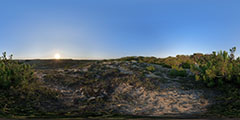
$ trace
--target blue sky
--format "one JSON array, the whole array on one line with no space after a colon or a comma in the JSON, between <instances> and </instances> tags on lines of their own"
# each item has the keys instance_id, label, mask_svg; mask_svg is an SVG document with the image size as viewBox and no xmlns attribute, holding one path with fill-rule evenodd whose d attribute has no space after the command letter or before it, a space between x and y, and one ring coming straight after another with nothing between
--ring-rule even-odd
<instances>
[{"instance_id":1,"label":"blue sky","mask_svg":"<svg viewBox=\"0 0 240 120\"><path fill-rule=\"evenodd\" d=\"M55 53L59 53L63 58L90 59L116 58L126 56L152 56L161 57L174 56L178 54L190 54L198 52L205 53L211 53L212 51L227 50L234 46L240 49L240 0L0 0L0 52L5 51L10 54L14 54L14 58L20 59L25 58L52 58Z\"/></svg>"}]
</instances>

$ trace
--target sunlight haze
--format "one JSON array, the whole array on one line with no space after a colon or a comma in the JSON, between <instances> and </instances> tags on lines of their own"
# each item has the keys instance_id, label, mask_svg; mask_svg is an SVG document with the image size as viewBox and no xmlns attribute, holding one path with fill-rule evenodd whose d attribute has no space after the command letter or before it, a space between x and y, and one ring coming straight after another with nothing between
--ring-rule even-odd
<instances>
[{"instance_id":1,"label":"sunlight haze","mask_svg":"<svg viewBox=\"0 0 240 120\"><path fill-rule=\"evenodd\" d=\"M38 58L51 58L58 50L64 58L83 59L94 59L117 58L125 56L152 56L161 57L174 56L178 54L190 54L198 52L203 53L211 53L212 51L227 50L234 46L240 48L239 36L240 22L240 1L236 0L193 0L157 0L89 0L86 1L80 0L0 0L0 42L2 46L0 50L14 55L14 58L24 59L29 58L33 59Z\"/></svg>"}]
</instances>

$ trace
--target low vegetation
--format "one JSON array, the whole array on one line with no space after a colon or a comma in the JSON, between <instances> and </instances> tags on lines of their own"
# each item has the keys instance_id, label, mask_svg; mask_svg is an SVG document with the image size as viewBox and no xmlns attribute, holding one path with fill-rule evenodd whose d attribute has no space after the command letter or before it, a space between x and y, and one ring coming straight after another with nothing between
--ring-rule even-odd
<instances>
[{"instance_id":1,"label":"low vegetation","mask_svg":"<svg viewBox=\"0 0 240 120\"><path fill-rule=\"evenodd\" d=\"M153 66L149 66L145 68L148 69L146 70L153 72L155 71L155 67Z\"/></svg>"},{"instance_id":2,"label":"low vegetation","mask_svg":"<svg viewBox=\"0 0 240 120\"><path fill-rule=\"evenodd\" d=\"M216 89L224 94L218 97L219 103L209 109L209 113L216 115L219 115L235 117L240 117L240 100L239 102L240 91L239 87L240 83L240 57L235 58L236 47L234 47L228 51L230 52L225 51L213 52L210 54L206 54L196 53L192 55L188 56L182 55L178 55L175 57L162 58L148 57L129 57L119 59L121 60L133 61L132 60L139 62L143 62L162 65L164 67L173 69L168 74L175 77L179 76L182 77L187 77L186 69L191 70L197 81L201 81L211 88Z\"/></svg>"},{"instance_id":3,"label":"low vegetation","mask_svg":"<svg viewBox=\"0 0 240 120\"><path fill-rule=\"evenodd\" d=\"M12 60L12 56L9 57L9 59L7 58L6 53L5 54L4 52L2 57L0 57L0 88L2 89L6 89L18 87L25 87L30 82L33 80L33 72L30 67L30 65L23 64L19 64L15 61Z\"/></svg>"},{"instance_id":4,"label":"low vegetation","mask_svg":"<svg viewBox=\"0 0 240 120\"><path fill-rule=\"evenodd\" d=\"M42 84L36 80L32 69L30 65L25 64L21 64L16 61L12 60L12 55L8 58L5 52L3 55L0 59L0 116L5 116L12 117L17 116L34 115L38 115L44 113L45 109L45 108L40 107L44 100L44 102L49 102L49 103L57 100L56 95L57 97L57 93L48 89L48 88L41 87L38 85Z\"/></svg>"},{"instance_id":5,"label":"low vegetation","mask_svg":"<svg viewBox=\"0 0 240 120\"><path fill-rule=\"evenodd\" d=\"M86 106L84 114L92 113L90 114L94 115L93 111L100 114L101 110L95 107L103 108L104 104L106 104L107 97L105 96L97 98L97 95L104 92L110 94L114 92L112 89L120 84L126 83L137 88L144 87L150 90L159 88L155 84L162 79L158 77L152 78L146 77L155 73L162 74L155 65L160 65L165 68L169 69L168 75L174 78L179 77L184 79L195 78L196 81L204 83L208 88L216 90L222 93L217 99L218 100L217 104L209 108L209 115L219 116L240 117L240 91L239 87L240 83L240 58L235 58L236 47L234 47L228 51L230 52L224 51L214 52L210 54L205 54L197 53L188 56L184 55L178 55L175 57L160 58L152 57L126 57L115 60L96 61L86 62L79 64L76 60L66 65L62 62L56 63L57 61L53 62L54 65L52 69L56 67L59 69L59 64L63 66L63 71L70 74L69 75L61 74L61 72L55 73L48 70L49 74L44 77L48 84L57 84L64 87L73 88L83 86L82 91L96 97L86 97L85 103L81 103L82 106ZM47 104L54 106L61 106L60 96L59 92L42 85L45 81L41 81L36 78L35 71L48 68L49 62L44 63L44 65L39 65L33 69L31 65L34 65L28 61L20 62L12 60L12 56L8 57L5 52L0 59L0 115L13 117L16 116L38 116L52 114L56 115L60 113L54 113L48 108ZM128 61L132 64L130 68L128 64L118 63L114 64L110 63L103 65L106 62L110 62L113 61ZM73 71L77 67L82 68L88 66L86 71ZM140 67L136 67L135 63L139 63ZM76 74L81 76L76 77ZM64 79L61 81L58 79Z\"/></svg>"},{"instance_id":6,"label":"low vegetation","mask_svg":"<svg viewBox=\"0 0 240 120\"><path fill-rule=\"evenodd\" d=\"M187 71L183 69L184 70L180 70L172 69L169 73L170 76L174 77L181 76L179 77L184 77L188 76L188 75Z\"/></svg>"}]
</instances>

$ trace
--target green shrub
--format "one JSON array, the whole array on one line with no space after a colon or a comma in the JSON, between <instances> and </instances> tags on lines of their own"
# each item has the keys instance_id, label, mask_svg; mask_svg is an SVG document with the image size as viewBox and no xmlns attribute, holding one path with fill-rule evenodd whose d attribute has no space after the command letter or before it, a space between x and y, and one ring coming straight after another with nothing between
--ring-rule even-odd
<instances>
[{"instance_id":1,"label":"green shrub","mask_svg":"<svg viewBox=\"0 0 240 120\"><path fill-rule=\"evenodd\" d=\"M172 69L169 73L169 75L175 77L179 76L182 77L186 77L188 75L186 71L187 70L180 70Z\"/></svg>"},{"instance_id":2,"label":"green shrub","mask_svg":"<svg viewBox=\"0 0 240 120\"><path fill-rule=\"evenodd\" d=\"M183 62L181 65L182 68L186 69L190 69L191 64L186 62Z\"/></svg>"},{"instance_id":3,"label":"green shrub","mask_svg":"<svg viewBox=\"0 0 240 120\"><path fill-rule=\"evenodd\" d=\"M146 67L147 70L153 72L155 71L155 67L151 65L151 66Z\"/></svg>"},{"instance_id":4,"label":"green shrub","mask_svg":"<svg viewBox=\"0 0 240 120\"><path fill-rule=\"evenodd\" d=\"M46 112L48 108L45 108L45 106L40 106L43 104L57 104L58 100L59 93L46 87L42 86L40 81L34 77L33 72L33 71L29 65L23 64L16 61L12 60L12 54L8 59L7 57L5 52L4 52L2 57L0 57L0 117L7 117L37 115L41 115L42 113L46 113Z\"/></svg>"},{"instance_id":5,"label":"green shrub","mask_svg":"<svg viewBox=\"0 0 240 120\"><path fill-rule=\"evenodd\" d=\"M225 84L236 84L240 85L240 64L239 66L240 61L235 59L234 58L234 53L236 49L235 47L231 49L230 50L231 54L229 56L228 52L224 51L217 52L219 53L213 52L212 54L205 56L204 57L205 61L203 61L199 64L198 65L194 65L191 67L191 71L197 76L195 76L196 80L201 80L205 83L210 87L217 86L221 86Z\"/></svg>"},{"instance_id":6,"label":"green shrub","mask_svg":"<svg viewBox=\"0 0 240 120\"><path fill-rule=\"evenodd\" d=\"M159 64L166 68L173 68L171 66L164 63L161 63Z\"/></svg>"},{"instance_id":7,"label":"green shrub","mask_svg":"<svg viewBox=\"0 0 240 120\"><path fill-rule=\"evenodd\" d=\"M11 55L8 59L6 56L6 52L4 52L2 57L0 57L0 87L1 89L6 88L4 89L8 88L13 87L26 85L32 78L33 77L33 73L30 66L25 64L21 64L16 61L12 60L12 56Z\"/></svg>"}]
</instances>

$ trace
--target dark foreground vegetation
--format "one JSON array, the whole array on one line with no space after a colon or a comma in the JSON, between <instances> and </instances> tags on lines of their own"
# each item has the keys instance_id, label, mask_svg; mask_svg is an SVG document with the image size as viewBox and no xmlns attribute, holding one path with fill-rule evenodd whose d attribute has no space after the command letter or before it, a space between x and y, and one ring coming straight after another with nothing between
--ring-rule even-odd
<instances>
[{"instance_id":1,"label":"dark foreground vegetation","mask_svg":"<svg viewBox=\"0 0 240 120\"><path fill-rule=\"evenodd\" d=\"M0 59L0 116L10 117L19 116L26 116L36 114L40 114L38 115L44 114L45 109L41 109L41 105L44 101L45 103L50 102L54 102L58 96L55 92L50 90L50 89L43 87L40 86L41 82L37 81L33 70L30 65L25 64L12 60L12 56L11 55L8 59L5 52L3 55Z\"/></svg>"},{"instance_id":2,"label":"dark foreground vegetation","mask_svg":"<svg viewBox=\"0 0 240 120\"><path fill-rule=\"evenodd\" d=\"M183 55L178 55L175 57L162 58L148 57L126 57L114 60L94 61L75 61L71 60L59 61L53 60L45 61L37 60L33 61L29 60L25 61L18 61L12 60L12 55L8 58L4 52L3 55L0 59L0 116L5 117L27 116L31 117L52 116L54 117L59 116L69 117L76 116L84 117L89 116L115 115L119 113L113 111L117 108L110 108L108 104L115 104L115 99L119 99L121 100L128 99L126 95L116 93L117 90L113 91L119 84L134 86L137 88L145 87L148 91L160 89L158 81L165 82L164 76L163 78L146 77L146 75L151 75L151 73L161 76L161 69L155 66L159 65L167 69L164 71L171 78L181 78L181 82L187 85L193 78L196 82L194 84L196 88L205 90L205 87L221 93L217 96L215 104L209 107L205 116L230 117L240 117L240 58L235 58L235 54L236 49L234 46L229 52L225 51L214 52L211 54L205 54L197 53L189 56ZM67 94L73 94L74 90L78 89L81 85L81 95L74 95L80 99L74 99L74 106L69 102L73 96L70 99ZM119 66L128 68L134 73L124 73L126 69L123 69L121 74L119 69L115 68L116 64ZM82 68L87 66L88 70L76 71L75 68ZM104 66L103 62L109 62L112 64L107 64L111 69ZM42 79L38 79L41 74L47 74ZM129 67L129 63L125 65L125 61L131 62L132 67ZM124 63L112 63L117 61L124 61ZM64 112L68 108L72 110L71 112ZM70 90L66 91L64 87L71 88ZM63 94L59 91L64 91L66 94ZM69 104L71 104L64 107L62 105ZM112 97L109 99L110 93Z\"/></svg>"}]
</instances>

